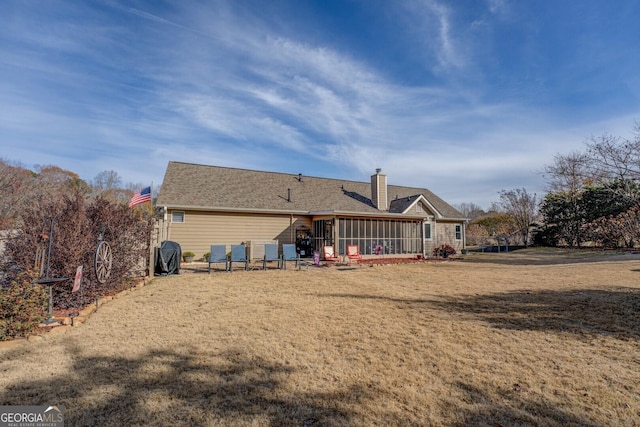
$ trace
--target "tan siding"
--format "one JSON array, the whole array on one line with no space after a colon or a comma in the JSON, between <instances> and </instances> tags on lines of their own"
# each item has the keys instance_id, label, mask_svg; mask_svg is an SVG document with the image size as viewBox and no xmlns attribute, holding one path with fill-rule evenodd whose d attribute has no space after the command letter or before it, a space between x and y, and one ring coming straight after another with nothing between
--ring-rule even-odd
<instances>
[{"instance_id":1,"label":"tan siding","mask_svg":"<svg viewBox=\"0 0 640 427\"><path fill-rule=\"evenodd\" d=\"M230 244L237 244L253 240L257 241L278 240L279 244L292 243L291 236L295 239L295 229L302 225L311 227L311 218L291 216L287 215L233 214L211 213L199 211L185 211L185 223L169 223L168 239L179 243L183 252L189 250L195 252L197 258L208 252L211 244L226 244L230 250ZM292 220L294 225L289 228Z\"/></svg>"},{"instance_id":2,"label":"tan siding","mask_svg":"<svg viewBox=\"0 0 640 427\"><path fill-rule=\"evenodd\" d=\"M433 252L433 251L436 246L436 241L433 239L429 240L425 240L424 243L424 253L426 256L430 256Z\"/></svg>"},{"instance_id":3,"label":"tan siding","mask_svg":"<svg viewBox=\"0 0 640 427\"><path fill-rule=\"evenodd\" d=\"M463 248L464 239L458 240L455 239L455 226L458 225L462 226L462 222L438 222L436 225L435 240L431 242L435 245L439 246L443 244L447 244L452 246L459 254ZM461 229L463 235L464 233L464 228ZM426 254L430 255L430 251Z\"/></svg>"}]
</instances>

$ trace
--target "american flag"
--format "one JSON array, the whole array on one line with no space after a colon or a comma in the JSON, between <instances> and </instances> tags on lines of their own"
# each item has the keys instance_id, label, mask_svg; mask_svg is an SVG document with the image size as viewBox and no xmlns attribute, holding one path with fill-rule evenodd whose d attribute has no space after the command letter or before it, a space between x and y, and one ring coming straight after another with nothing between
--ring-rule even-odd
<instances>
[{"instance_id":1,"label":"american flag","mask_svg":"<svg viewBox=\"0 0 640 427\"><path fill-rule=\"evenodd\" d=\"M140 204L151 201L151 187L146 187L139 191L134 194L131 198L129 203L129 207L133 207L139 204Z\"/></svg>"}]
</instances>

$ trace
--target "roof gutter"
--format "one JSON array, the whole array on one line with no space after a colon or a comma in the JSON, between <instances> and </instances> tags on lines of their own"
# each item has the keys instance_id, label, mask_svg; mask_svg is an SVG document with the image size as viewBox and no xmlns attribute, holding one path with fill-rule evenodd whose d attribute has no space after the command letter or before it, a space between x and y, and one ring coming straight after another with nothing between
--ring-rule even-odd
<instances>
[{"instance_id":1,"label":"roof gutter","mask_svg":"<svg viewBox=\"0 0 640 427\"><path fill-rule=\"evenodd\" d=\"M247 208L211 207L184 205L158 205L168 208L166 209L179 210L202 211L208 211L236 213L265 213L286 214L309 215L308 211L298 210L283 210L269 209Z\"/></svg>"},{"instance_id":2,"label":"roof gutter","mask_svg":"<svg viewBox=\"0 0 640 427\"><path fill-rule=\"evenodd\" d=\"M183 205L157 205L165 209L178 210L201 211L235 213L257 213L268 214L291 215L323 216L332 215L358 217L384 218L405 219L421 220L427 217L427 215L411 215L399 213L390 213L381 211L375 212L364 212L350 211L328 210L317 211L295 210L261 209L253 208L211 207L202 206ZM467 221L467 218L451 218L439 217L438 220L461 221Z\"/></svg>"},{"instance_id":3,"label":"roof gutter","mask_svg":"<svg viewBox=\"0 0 640 427\"><path fill-rule=\"evenodd\" d=\"M394 218L417 219L421 219L425 218L425 215L410 215L398 213L390 213L381 211L377 212L366 212L330 210L328 211L310 211L309 214L315 216L325 216L329 215L342 216L361 217L384 218Z\"/></svg>"}]
</instances>

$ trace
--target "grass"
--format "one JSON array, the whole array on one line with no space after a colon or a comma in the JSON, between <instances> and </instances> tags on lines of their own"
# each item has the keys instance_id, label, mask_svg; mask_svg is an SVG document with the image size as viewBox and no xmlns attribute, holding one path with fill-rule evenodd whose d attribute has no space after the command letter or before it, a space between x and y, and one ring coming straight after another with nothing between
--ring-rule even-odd
<instances>
[{"instance_id":1,"label":"grass","mask_svg":"<svg viewBox=\"0 0 640 427\"><path fill-rule=\"evenodd\" d=\"M521 425L640 426L640 256L631 254L526 251L510 254L471 254L461 261L358 268L353 270L322 269L184 274L155 279L150 285L100 307L85 324L64 334L49 334L44 340L0 350L0 405L64 404L67 425L235 425L262 426L389 425L508 426Z\"/></svg>"}]
</instances>

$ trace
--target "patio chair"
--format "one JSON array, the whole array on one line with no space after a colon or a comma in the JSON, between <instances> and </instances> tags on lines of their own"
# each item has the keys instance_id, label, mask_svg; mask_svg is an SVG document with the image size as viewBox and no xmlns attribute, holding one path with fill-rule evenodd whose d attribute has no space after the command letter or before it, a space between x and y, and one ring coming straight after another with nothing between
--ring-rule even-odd
<instances>
[{"instance_id":1,"label":"patio chair","mask_svg":"<svg viewBox=\"0 0 640 427\"><path fill-rule=\"evenodd\" d=\"M247 256L246 245L242 244L237 245L231 245L231 258L229 262L229 271L232 272L233 270L233 262L239 263L243 263L245 266L245 271L249 270L249 260Z\"/></svg>"},{"instance_id":2,"label":"patio chair","mask_svg":"<svg viewBox=\"0 0 640 427\"><path fill-rule=\"evenodd\" d=\"M354 261L358 262L362 260L362 256L357 245L353 244L351 245L347 245L347 256L350 262L356 260Z\"/></svg>"},{"instance_id":3,"label":"patio chair","mask_svg":"<svg viewBox=\"0 0 640 427\"><path fill-rule=\"evenodd\" d=\"M300 269L300 257L296 250L295 244L282 244L283 251L282 260L282 268L286 270L286 265L287 261L296 261L296 268Z\"/></svg>"},{"instance_id":4,"label":"patio chair","mask_svg":"<svg viewBox=\"0 0 640 427\"><path fill-rule=\"evenodd\" d=\"M208 261L208 272L210 273L212 264L220 263L224 263L225 267L224 271L228 271L228 260L226 250L226 245L211 245L210 249L210 253Z\"/></svg>"},{"instance_id":5,"label":"patio chair","mask_svg":"<svg viewBox=\"0 0 640 427\"><path fill-rule=\"evenodd\" d=\"M263 269L266 270L268 262L274 262L274 261L278 263L278 268L280 268L281 258L278 254L278 244L264 244L265 253L263 261Z\"/></svg>"},{"instance_id":6,"label":"patio chair","mask_svg":"<svg viewBox=\"0 0 640 427\"><path fill-rule=\"evenodd\" d=\"M340 260L340 256L336 254L333 246L327 245L323 247L323 251L324 259L325 261L334 262L339 262Z\"/></svg>"}]
</instances>

